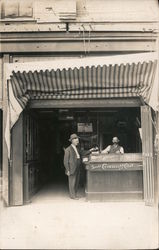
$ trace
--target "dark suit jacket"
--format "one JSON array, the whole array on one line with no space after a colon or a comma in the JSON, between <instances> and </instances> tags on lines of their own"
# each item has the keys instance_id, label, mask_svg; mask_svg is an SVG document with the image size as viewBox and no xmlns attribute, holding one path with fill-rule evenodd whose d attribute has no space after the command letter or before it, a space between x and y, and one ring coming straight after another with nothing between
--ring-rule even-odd
<instances>
[{"instance_id":1,"label":"dark suit jacket","mask_svg":"<svg viewBox=\"0 0 159 250\"><path fill-rule=\"evenodd\" d=\"M78 166L77 160L78 162L77 157L75 151L71 145L65 149L64 160L64 165L67 173L69 170L71 175L74 174ZM80 153L78 149L79 154L80 156Z\"/></svg>"}]
</instances>

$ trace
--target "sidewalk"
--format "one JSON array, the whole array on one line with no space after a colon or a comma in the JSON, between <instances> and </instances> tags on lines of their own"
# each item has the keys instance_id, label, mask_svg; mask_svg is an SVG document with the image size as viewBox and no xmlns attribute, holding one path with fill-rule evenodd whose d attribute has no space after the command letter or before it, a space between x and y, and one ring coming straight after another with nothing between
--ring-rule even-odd
<instances>
[{"instance_id":1,"label":"sidewalk","mask_svg":"<svg viewBox=\"0 0 159 250\"><path fill-rule=\"evenodd\" d=\"M156 208L145 206L143 202L90 202L86 202L84 198L77 200L68 199L67 191L64 191L57 187L55 188L47 188L39 192L33 199L31 204L19 207L2 208L1 234L0 248L3 249L157 249L158 230L157 226L158 222L158 212Z\"/></svg>"}]
</instances>

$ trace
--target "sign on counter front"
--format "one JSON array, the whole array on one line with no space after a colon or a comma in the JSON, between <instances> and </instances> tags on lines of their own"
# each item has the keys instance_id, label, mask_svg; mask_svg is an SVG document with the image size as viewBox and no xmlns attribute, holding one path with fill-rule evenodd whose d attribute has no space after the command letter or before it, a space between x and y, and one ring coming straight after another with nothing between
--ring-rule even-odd
<instances>
[{"instance_id":1,"label":"sign on counter front","mask_svg":"<svg viewBox=\"0 0 159 250\"><path fill-rule=\"evenodd\" d=\"M86 164L86 169L90 171L125 171L123 170L128 171L142 170L142 162L122 162L112 163L108 162L110 163L92 163Z\"/></svg>"}]
</instances>

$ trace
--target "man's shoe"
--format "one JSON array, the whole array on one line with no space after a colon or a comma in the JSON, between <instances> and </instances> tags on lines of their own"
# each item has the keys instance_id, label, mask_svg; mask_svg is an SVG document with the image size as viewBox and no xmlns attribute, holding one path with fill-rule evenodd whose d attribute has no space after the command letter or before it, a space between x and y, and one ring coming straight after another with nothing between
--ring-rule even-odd
<instances>
[{"instance_id":1,"label":"man's shoe","mask_svg":"<svg viewBox=\"0 0 159 250\"><path fill-rule=\"evenodd\" d=\"M71 199L78 200L80 198L76 197L70 197Z\"/></svg>"},{"instance_id":2,"label":"man's shoe","mask_svg":"<svg viewBox=\"0 0 159 250\"><path fill-rule=\"evenodd\" d=\"M78 195L77 196L78 199L82 198L82 196Z\"/></svg>"}]
</instances>

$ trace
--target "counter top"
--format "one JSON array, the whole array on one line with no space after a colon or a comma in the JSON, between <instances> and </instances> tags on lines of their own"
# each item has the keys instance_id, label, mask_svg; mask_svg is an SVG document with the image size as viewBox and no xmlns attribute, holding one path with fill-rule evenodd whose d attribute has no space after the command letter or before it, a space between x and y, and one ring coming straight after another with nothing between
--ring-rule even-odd
<instances>
[{"instance_id":1,"label":"counter top","mask_svg":"<svg viewBox=\"0 0 159 250\"><path fill-rule=\"evenodd\" d=\"M91 154L89 159L86 163L85 161L85 166L86 170L91 171L131 171L142 170L143 168L142 159L142 155L141 153L137 153L133 154L133 153L126 154L120 155L122 154L106 154L94 153L92 154Z\"/></svg>"},{"instance_id":2,"label":"counter top","mask_svg":"<svg viewBox=\"0 0 159 250\"><path fill-rule=\"evenodd\" d=\"M113 154L97 153L92 153L89 158L89 162L142 162L142 154L140 153L133 153L117 154Z\"/></svg>"}]
</instances>

